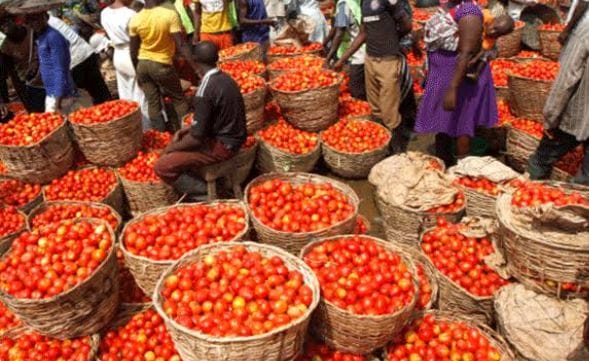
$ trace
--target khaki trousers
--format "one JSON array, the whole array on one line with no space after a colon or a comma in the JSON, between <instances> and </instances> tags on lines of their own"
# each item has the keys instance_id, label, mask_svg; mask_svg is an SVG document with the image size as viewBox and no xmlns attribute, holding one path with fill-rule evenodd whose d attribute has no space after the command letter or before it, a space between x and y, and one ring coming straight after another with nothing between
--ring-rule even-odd
<instances>
[{"instance_id":1,"label":"khaki trousers","mask_svg":"<svg viewBox=\"0 0 589 361\"><path fill-rule=\"evenodd\" d=\"M381 119L386 126L391 130L395 129L401 122L401 117L399 111L401 100L401 91L400 87L401 79L401 59L397 57L377 58L366 56L365 63L365 79L367 99L371 106L374 116Z\"/></svg>"}]
</instances>

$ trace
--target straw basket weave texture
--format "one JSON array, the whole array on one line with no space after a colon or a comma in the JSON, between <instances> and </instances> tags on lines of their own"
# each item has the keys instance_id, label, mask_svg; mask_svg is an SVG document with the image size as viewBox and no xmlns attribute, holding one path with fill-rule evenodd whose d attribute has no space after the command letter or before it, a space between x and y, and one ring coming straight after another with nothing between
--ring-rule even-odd
<instances>
[{"instance_id":1,"label":"straw basket weave texture","mask_svg":"<svg viewBox=\"0 0 589 361\"><path fill-rule=\"evenodd\" d=\"M566 238L560 239L556 237L545 237L542 232L536 231L530 226L517 226L514 221L514 208L511 204L512 194L504 194L497 200L497 211L501 235L509 272L521 282L536 289L540 292L554 296L562 296L564 292L562 288L563 283L581 284L585 286L589 285L589 247L587 242L581 242L581 238L576 244L570 243ZM585 197L589 197L589 188L560 182L546 182L546 184L567 191L578 191ZM586 295L589 291L585 288L582 293Z\"/></svg>"},{"instance_id":2,"label":"straw basket weave texture","mask_svg":"<svg viewBox=\"0 0 589 361\"><path fill-rule=\"evenodd\" d=\"M75 140L86 159L91 163L103 166L119 166L134 158L141 147L143 135L140 110L138 106L134 111L124 116L105 123L98 123L90 125L75 123L70 123L74 134Z\"/></svg>"},{"instance_id":3,"label":"straw basket weave texture","mask_svg":"<svg viewBox=\"0 0 589 361\"><path fill-rule=\"evenodd\" d=\"M560 55L561 50L561 46L558 41L558 37L560 32L556 30L545 30L539 29L538 32L541 47L540 51L543 56L552 60L558 60Z\"/></svg>"},{"instance_id":4,"label":"straw basket weave texture","mask_svg":"<svg viewBox=\"0 0 589 361\"><path fill-rule=\"evenodd\" d=\"M337 121L338 117L339 95L339 88L341 79L335 84L331 86L296 92L287 92L276 89L273 84L281 78L278 78L270 83L270 89L274 98L278 103L283 114L288 121L297 128L307 131L314 132L322 131Z\"/></svg>"},{"instance_id":5,"label":"straw basket weave texture","mask_svg":"<svg viewBox=\"0 0 589 361\"><path fill-rule=\"evenodd\" d=\"M48 182L65 174L72 166L74 162L74 151L72 141L69 132L67 123L65 120L62 125L58 127L52 132L40 141L32 145L26 146L16 146L0 145L0 159L6 168L11 177L21 180L25 182L43 184Z\"/></svg>"},{"instance_id":6,"label":"straw basket weave texture","mask_svg":"<svg viewBox=\"0 0 589 361\"><path fill-rule=\"evenodd\" d=\"M284 174L272 173L259 176L250 182L245 190L245 201L250 212L252 224L256 232L259 241L263 243L274 245L285 249L293 254L298 255L303 247L310 241L319 237L324 237L345 234L352 234L356 224L356 217L358 213L358 208L360 200L354 190L347 185L343 183L330 178L308 173L286 173ZM293 185L297 185L310 183L317 184L322 184L329 183L337 190L346 196L354 207L354 212L349 218L339 223L317 231L309 232L292 233L275 230L267 226L261 222L253 215L253 211L249 206L249 195L252 187L256 186L266 181L276 179L286 181Z\"/></svg>"},{"instance_id":7,"label":"straw basket weave texture","mask_svg":"<svg viewBox=\"0 0 589 361\"><path fill-rule=\"evenodd\" d=\"M419 250L412 248L406 248L402 250L408 254L415 265L417 273L419 271L418 269L420 265L423 271L423 275L427 278L430 284L431 290L431 297L429 301L423 309L426 310L437 308L437 306L439 295L439 284L437 276L437 271L435 267L428 260L424 253ZM420 306L416 303L416 311Z\"/></svg>"},{"instance_id":8,"label":"straw basket weave texture","mask_svg":"<svg viewBox=\"0 0 589 361\"><path fill-rule=\"evenodd\" d=\"M240 184L243 184L249 176L253 167L255 160L259 144L256 140L256 142L253 146L246 148L242 148L233 159L236 166L234 177L234 181Z\"/></svg>"},{"instance_id":9,"label":"straw basket weave texture","mask_svg":"<svg viewBox=\"0 0 589 361\"><path fill-rule=\"evenodd\" d=\"M569 181L574 175L570 174L567 172L555 166L554 168L553 166L550 176L550 180L565 182Z\"/></svg>"},{"instance_id":10,"label":"straw basket weave texture","mask_svg":"<svg viewBox=\"0 0 589 361\"><path fill-rule=\"evenodd\" d=\"M264 119L264 110L266 97L267 93L265 85L264 87L259 88L250 93L243 95L244 102L245 106L246 116L246 126L248 134L252 134L259 130L263 127Z\"/></svg>"},{"instance_id":11,"label":"straw basket weave texture","mask_svg":"<svg viewBox=\"0 0 589 361\"><path fill-rule=\"evenodd\" d=\"M231 56L227 56L223 55L223 51L220 52L220 62L233 61L242 60L240 61L248 60L259 61L263 61L263 54L261 46L257 43L246 43L249 44L255 44L255 47L249 50L241 52ZM242 46L245 44L240 44L236 46Z\"/></svg>"},{"instance_id":12,"label":"straw basket weave texture","mask_svg":"<svg viewBox=\"0 0 589 361\"><path fill-rule=\"evenodd\" d=\"M125 237L127 229L130 225L140 222L147 216L156 216L164 214L173 208L189 208L197 206L206 205L213 206L222 204L225 205L232 205L242 208L245 214L245 226L243 230L234 237L231 241L235 242L241 240L247 235L249 228L249 219L246 208L242 201L234 200L221 200L223 201L203 202L187 204L182 204L154 209L144 213L128 222L123 229L121 238L120 247L125 260L125 264L135 279L137 284L143 291L147 295L151 295L159 278L165 270L173 264L177 260L153 260L146 257L136 255L129 252L125 246Z\"/></svg>"},{"instance_id":13,"label":"straw basket weave texture","mask_svg":"<svg viewBox=\"0 0 589 361\"><path fill-rule=\"evenodd\" d=\"M372 122L382 128L388 135L388 140L378 148L370 151L359 153L351 153L339 151L321 140L323 158L328 167L337 175L347 178L366 178L374 165L386 157L389 152L389 141L391 138L390 131L385 127L377 123ZM371 122L370 120L361 120L365 122Z\"/></svg>"},{"instance_id":14,"label":"straw basket weave texture","mask_svg":"<svg viewBox=\"0 0 589 361\"><path fill-rule=\"evenodd\" d=\"M179 196L174 187L162 181L156 183L148 182L140 182L128 180L123 177L119 173L119 179L121 180L122 186L132 214L139 214L155 208L172 205L178 200Z\"/></svg>"},{"instance_id":15,"label":"straw basket weave texture","mask_svg":"<svg viewBox=\"0 0 589 361\"><path fill-rule=\"evenodd\" d=\"M340 308L336 306L322 297L311 323L311 332L331 347L343 351L358 354L364 354L369 353L385 345L395 336L401 332L410 321L416 303L419 286L417 280L415 265L410 258L400 250L395 248L389 243L374 237L359 235L334 236L333 237L321 238L310 243L302 249L300 256L302 259L315 247L328 242L339 239L349 239L357 237L371 241L390 252L399 254L404 262L408 267L412 275L414 289L416 291L410 303L393 314L379 315L359 315Z\"/></svg>"},{"instance_id":16,"label":"straw basket weave texture","mask_svg":"<svg viewBox=\"0 0 589 361\"><path fill-rule=\"evenodd\" d=\"M526 170L529 157L531 156L538 146L540 142L540 140L517 128L509 126L507 128L506 151L506 158L508 165L517 171L522 172Z\"/></svg>"},{"instance_id":17,"label":"straw basket weave texture","mask_svg":"<svg viewBox=\"0 0 589 361\"><path fill-rule=\"evenodd\" d=\"M476 190L471 188L465 187L461 187L465 194L467 201L466 213L469 217L473 217L480 216L478 217L496 218L495 207L497 197Z\"/></svg>"},{"instance_id":18,"label":"straw basket weave texture","mask_svg":"<svg viewBox=\"0 0 589 361\"><path fill-rule=\"evenodd\" d=\"M295 360L301 352L312 312L316 309L320 298L319 284L312 270L301 260L276 247L249 242L239 243L220 243L202 246L184 256L164 273L160 279L153 294L154 305L157 311L164 319L168 330L183 361L278 361ZM282 259L289 270L297 270L303 275L304 283L310 287L313 292L313 301L304 316L288 324L261 335L249 337L218 337L207 335L197 331L185 328L169 318L163 310L161 293L166 277L183 267L203 259L206 256L229 250L237 245L245 246L247 250L260 253L266 257L278 256Z\"/></svg>"},{"instance_id":19,"label":"straw basket weave texture","mask_svg":"<svg viewBox=\"0 0 589 361\"><path fill-rule=\"evenodd\" d=\"M464 214L467 205L457 212L440 214L436 213L418 212L388 203L380 197L376 195L376 203L382 217L386 237L388 241L404 249L418 249L419 245L419 237L423 230L435 226L437 218L442 217L453 223L459 222ZM469 202L465 199L466 204Z\"/></svg>"},{"instance_id":20,"label":"straw basket weave texture","mask_svg":"<svg viewBox=\"0 0 589 361\"><path fill-rule=\"evenodd\" d=\"M512 74L508 74L508 79L510 106L513 113L516 117L524 118L543 122L543 109L549 94L553 81L536 80L522 77Z\"/></svg>"},{"instance_id":21,"label":"straw basket weave texture","mask_svg":"<svg viewBox=\"0 0 589 361\"><path fill-rule=\"evenodd\" d=\"M515 28L513 32L507 35L502 36L498 38L496 44L498 51L498 58L509 58L515 56L519 53L521 49L521 45L523 29L525 27L525 23L517 22Z\"/></svg>"},{"instance_id":22,"label":"straw basket weave texture","mask_svg":"<svg viewBox=\"0 0 589 361\"><path fill-rule=\"evenodd\" d=\"M495 86L496 93L496 97L501 99L508 100L509 98L509 87L505 86L506 87L499 86Z\"/></svg>"},{"instance_id":23,"label":"straw basket weave texture","mask_svg":"<svg viewBox=\"0 0 589 361\"><path fill-rule=\"evenodd\" d=\"M46 201L41 203L33 209L30 212L27 217L27 225L29 229L33 229L35 227L33 225L35 218L41 215L53 207L60 206L85 206L93 208L102 209L108 209L112 215L116 218L118 226L112 231L117 235L123 223L121 215L113 208L111 206L101 203L96 202L74 201Z\"/></svg>"},{"instance_id":24,"label":"straw basket weave texture","mask_svg":"<svg viewBox=\"0 0 589 361\"><path fill-rule=\"evenodd\" d=\"M89 335L99 332L112 318L116 313L119 303L119 284L115 245L116 237L109 225L105 222L94 219L82 219L75 222L85 221L98 225L104 225L111 236L112 243L107 257L97 269L85 280L74 287L56 296L50 298L37 300L31 299L20 299L0 290L0 300L26 325L43 335L61 339L66 339Z\"/></svg>"},{"instance_id":25,"label":"straw basket weave texture","mask_svg":"<svg viewBox=\"0 0 589 361\"><path fill-rule=\"evenodd\" d=\"M20 211L17 211L25 221L21 229L17 231L0 237L0 255L2 255L11 247L12 243L13 240L26 230L26 222L27 216L24 212Z\"/></svg>"},{"instance_id":26,"label":"straw basket weave texture","mask_svg":"<svg viewBox=\"0 0 589 361\"><path fill-rule=\"evenodd\" d=\"M482 323L492 324L494 319L494 299L492 296L486 297L480 297L469 293L456 283L437 269L430 258L420 250L425 260L435 271L435 273L439 287L438 309L442 310L454 312L462 315L466 315L475 319ZM423 235L435 229L431 228L424 231L420 238L420 248Z\"/></svg>"},{"instance_id":27,"label":"straw basket weave texture","mask_svg":"<svg viewBox=\"0 0 589 361\"><path fill-rule=\"evenodd\" d=\"M280 173L295 172L308 172L312 171L321 155L320 141L318 140L314 149L308 153L302 154L295 154L284 151L270 144L256 134L256 140L259 145L259 149L257 155L257 159L256 166L259 171L263 173L276 172Z\"/></svg>"}]
</instances>

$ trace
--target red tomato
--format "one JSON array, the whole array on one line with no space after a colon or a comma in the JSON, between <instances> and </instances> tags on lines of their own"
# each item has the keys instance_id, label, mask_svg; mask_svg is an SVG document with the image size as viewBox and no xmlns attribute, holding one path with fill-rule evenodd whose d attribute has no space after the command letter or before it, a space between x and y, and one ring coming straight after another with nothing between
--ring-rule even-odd
<instances>
[{"instance_id":1,"label":"red tomato","mask_svg":"<svg viewBox=\"0 0 589 361\"><path fill-rule=\"evenodd\" d=\"M87 108L82 109L69 115L69 120L73 123L88 125L102 123L106 123L125 116L134 111L136 111L139 106L136 102L125 100L113 100Z\"/></svg>"},{"instance_id":2,"label":"red tomato","mask_svg":"<svg viewBox=\"0 0 589 361\"><path fill-rule=\"evenodd\" d=\"M88 336L70 340L61 340L49 338L38 334L30 332L16 338L4 338L0 340L0 359L9 361L16 360L33 360L56 361L73 361L88 360L91 351L90 337Z\"/></svg>"}]
</instances>

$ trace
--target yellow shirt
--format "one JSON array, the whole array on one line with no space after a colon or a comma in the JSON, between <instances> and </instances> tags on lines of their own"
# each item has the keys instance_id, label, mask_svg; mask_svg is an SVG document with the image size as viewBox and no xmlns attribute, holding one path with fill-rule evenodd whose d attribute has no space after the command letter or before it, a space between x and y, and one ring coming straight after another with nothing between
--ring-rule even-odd
<instances>
[{"instance_id":1,"label":"yellow shirt","mask_svg":"<svg viewBox=\"0 0 589 361\"><path fill-rule=\"evenodd\" d=\"M134 16L129 23L129 33L131 37L138 36L141 40L141 44L138 57L139 59L152 61L165 64L172 64L176 49L175 41L172 34L182 32L182 27L180 19L176 11L162 6L158 6L150 9L144 9Z\"/></svg>"},{"instance_id":2,"label":"yellow shirt","mask_svg":"<svg viewBox=\"0 0 589 361\"><path fill-rule=\"evenodd\" d=\"M230 31L232 27L229 14L229 1L225 0L194 0L194 3L199 3L201 6L201 27L200 31L203 33L216 33Z\"/></svg>"}]
</instances>

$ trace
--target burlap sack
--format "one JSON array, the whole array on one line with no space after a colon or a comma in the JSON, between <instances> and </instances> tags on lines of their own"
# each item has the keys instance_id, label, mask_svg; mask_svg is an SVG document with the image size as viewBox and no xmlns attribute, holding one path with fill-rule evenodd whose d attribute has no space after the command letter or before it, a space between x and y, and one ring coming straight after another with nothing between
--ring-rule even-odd
<instances>
[{"instance_id":1,"label":"burlap sack","mask_svg":"<svg viewBox=\"0 0 589 361\"><path fill-rule=\"evenodd\" d=\"M392 176L397 176L398 174L402 174L402 170L407 167L412 168L419 168L424 169L428 166L432 159L432 157L423 153L417 152L407 152L388 157L375 165L370 172L368 179L370 183L376 187L390 183L388 178Z\"/></svg>"},{"instance_id":2,"label":"burlap sack","mask_svg":"<svg viewBox=\"0 0 589 361\"><path fill-rule=\"evenodd\" d=\"M518 359L524 361L584 361L589 360L589 351L584 347L582 339L583 325L589 310L587 302L579 299L565 301L535 293L518 284L505 286L497 293L495 301L496 317L498 328L519 355Z\"/></svg>"},{"instance_id":3,"label":"burlap sack","mask_svg":"<svg viewBox=\"0 0 589 361\"><path fill-rule=\"evenodd\" d=\"M495 183L501 183L518 177L520 175L509 167L494 158L489 156L481 157L470 156L459 160L456 166L452 167L449 171L457 175L478 178L485 178Z\"/></svg>"},{"instance_id":4,"label":"burlap sack","mask_svg":"<svg viewBox=\"0 0 589 361\"><path fill-rule=\"evenodd\" d=\"M589 243L589 209L587 206L577 205L557 206L552 203L531 207L512 209L513 221L517 227L542 236L546 239L563 242L568 245L581 245Z\"/></svg>"},{"instance_id":5,"label":"burlap sack","mask_svg":"<svg viewBox=\"0 0 589 361\"><path fill-rule=\"evenodd\" d=\"M308 17L304 15L300 15L295 19L287 21L279 30L274 41L275 44L284 46L287 45L293 45L301 48L304 44L308 43L310 35L315 31L315 23Z\"/></svg>"}]
</instances>

